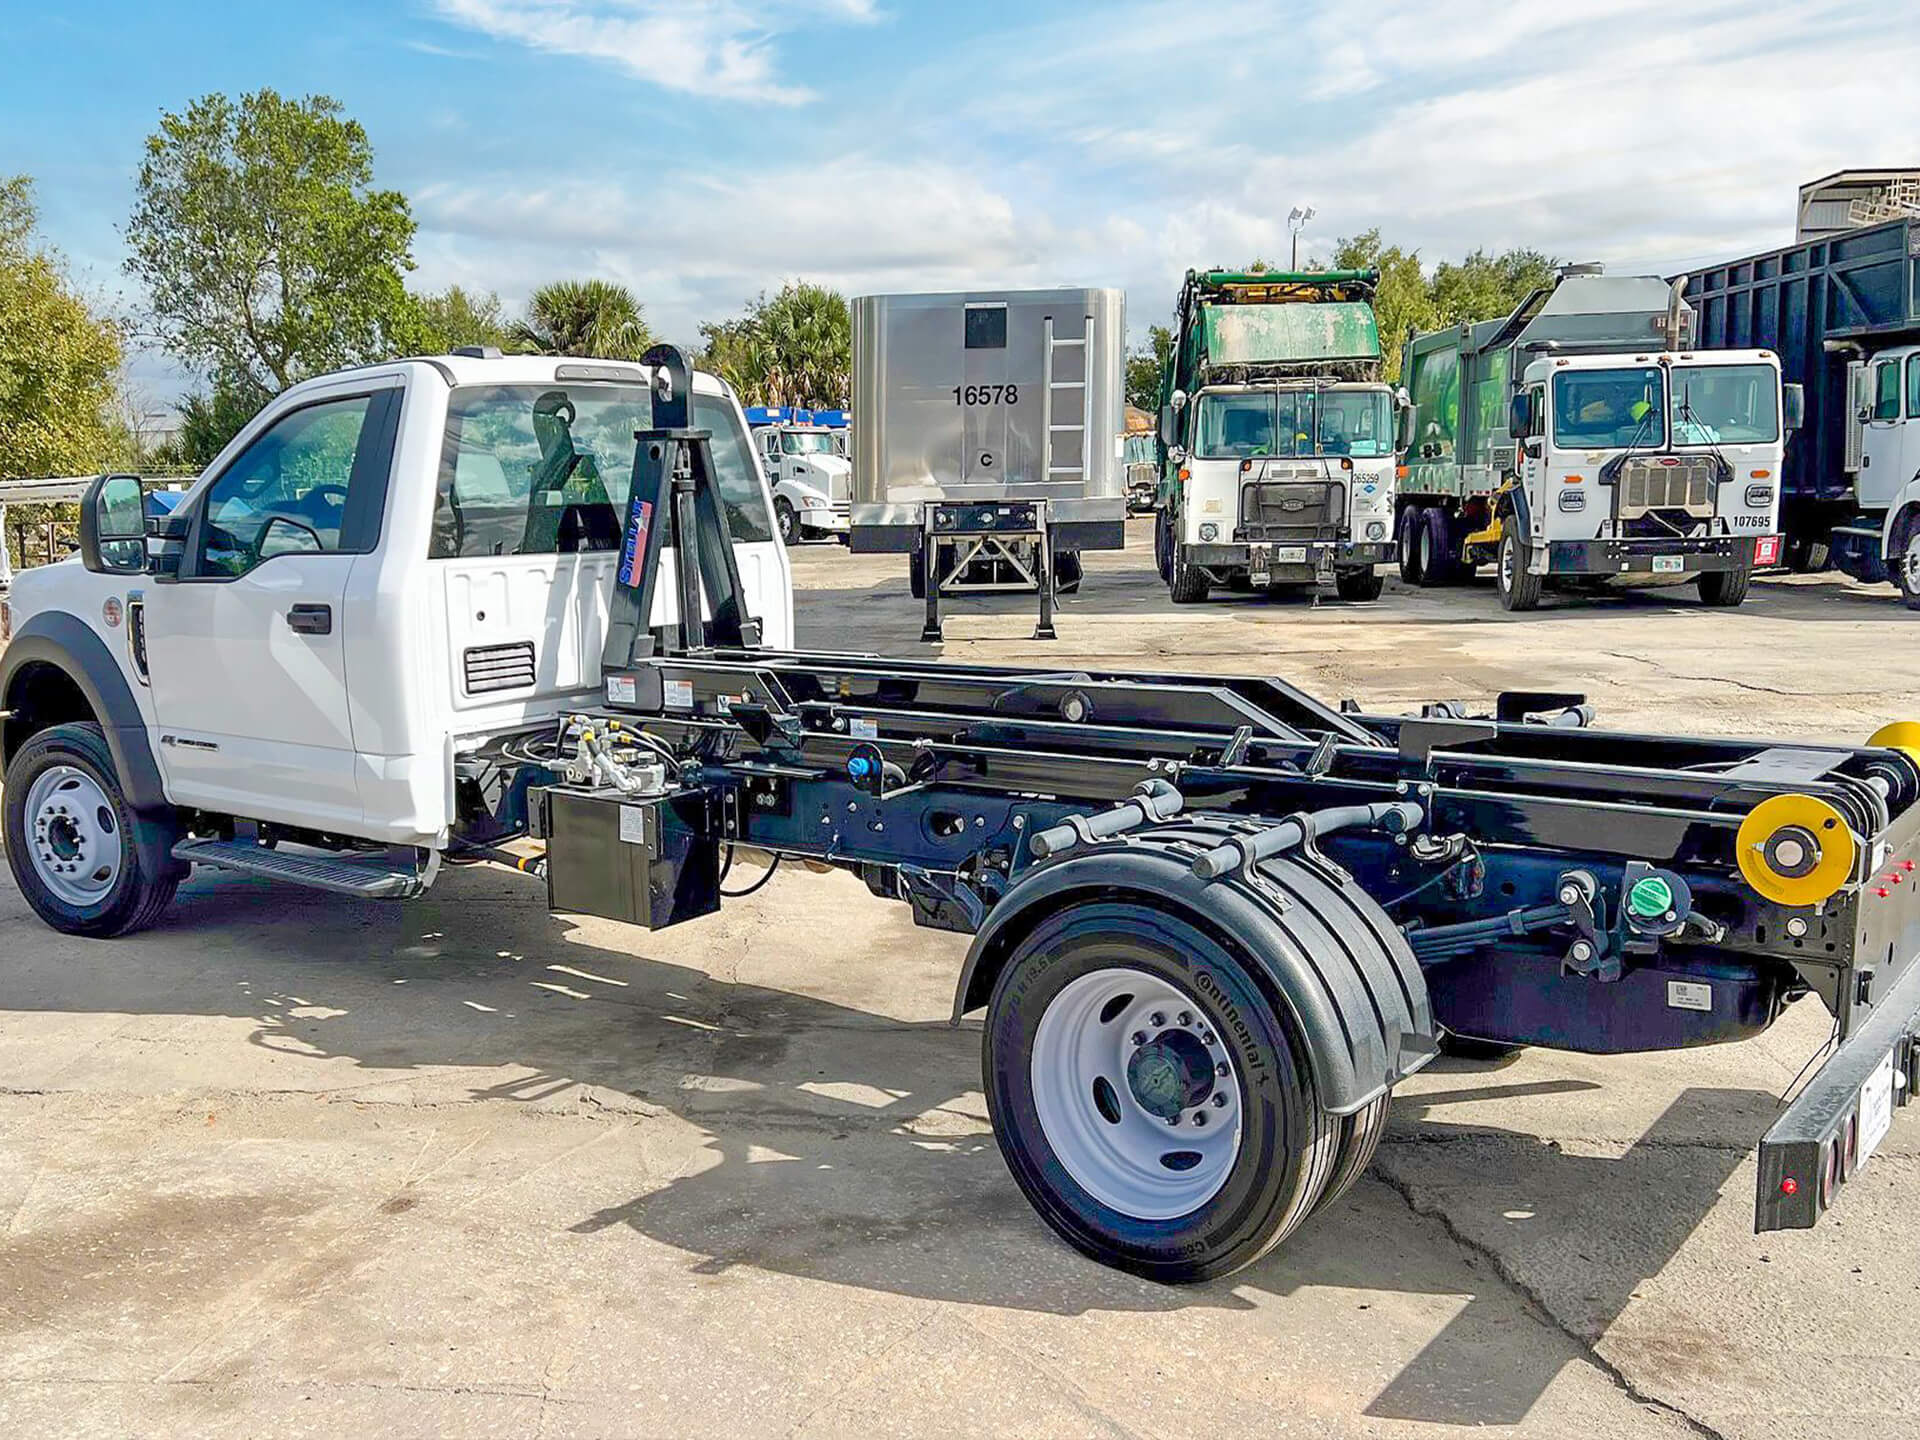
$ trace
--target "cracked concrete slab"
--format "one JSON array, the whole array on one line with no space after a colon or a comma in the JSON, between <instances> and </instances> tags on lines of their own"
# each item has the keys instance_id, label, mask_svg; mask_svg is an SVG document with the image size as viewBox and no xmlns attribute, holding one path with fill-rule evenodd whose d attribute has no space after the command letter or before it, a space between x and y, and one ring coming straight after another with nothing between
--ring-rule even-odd
<instances>
[{"instance_id":1,"label":"cracked concrete slab","mask_svg":"<svg viewBox=\"0 0 1920 1440\"><path fill-rule=\"evenodd\" d=\"M1890 1436L1913 1431L1920 1374L1903 1326L1920 1284L1920 1246L1905 1219L1920 1180L1920 1133L1907 1117L1820 1231L1758 1239L1750 1233L1752 1146L1826 1028L1811 1001L1748 1044L1662 1056L1593 1057L1527 1052L1500 1063L1443 1062L1405 1086L1373 1173L1275 1256L1219 1284L1172 1291L1094 1266L1058 1244L1028 1211L994 1149L979 1091L978 1027L944 1023L964 942L914 926L847 876L787 874L718 917L658 935L544 913L537 885L468 869L404 908L345 902L227 877L197 878L153 934L107 945L52 936L0 885L0 1434L1131 1435L1189 1432L1401 1437L1483 1428L1524 1436ZM1590 688L1609 723L1860 737L1920 693L1920 665L1897 605L1831 579L1762 582L1736 615L1657 595L1503 620L1488 589L1404 593L1366 608L1233 602L1173 612L1138 554L1094 557L1052 648L1031 642L1017 601L957 607L946 653L973 659L1277 671L1323 695L1398 704L1512 688ZM820 545L796 552L806 642L920 654L902 564Z\"/></svg>"}]
</instances>

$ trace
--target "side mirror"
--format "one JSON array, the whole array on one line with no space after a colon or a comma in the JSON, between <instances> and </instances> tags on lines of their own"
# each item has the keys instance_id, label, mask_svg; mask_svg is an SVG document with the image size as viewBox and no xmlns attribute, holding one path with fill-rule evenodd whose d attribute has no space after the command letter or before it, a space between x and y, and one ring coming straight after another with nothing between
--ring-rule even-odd
<instances>
[{"instance_id":1,"label":"side mirror","mask_svg":"<svg viewBox=\"0 0 1920 1440\"><path fill-rule=\"evenodd\" d=\"M1509 423L1509 437L1518 440L1523 438L1531 431L1533 420L1533 409L1531 393L1522 391L1513 396L1510 402Z\"/></svg>"},{"instance_id":2,"label":"side mirror","mask_svg":"<svg viewBox=\"0 0 1920 1440\"><path fill-rule=\"evenodd\" d=\"M89 572L107 574L142 574L147 570L145 493L139 477L128 475L103 475L87 488L80 505L80 552L83 564Z\"/></svg>"},{"instance_id":3,"label":"side mirror","mask_svg":"<svg viewBox=\"0 0 1920 1440\"><path fill-rule=\"evenodd\" d=\"M1188 396L1183 390L1177 388L1172 391L1170 398L1171 407L1177 412L1182 411L1187 404Z\"/></svg>"},{"instance_id":4,"label":"side mirror","mask_svg":"<svg viewBox=\"0 0 1920 1440\"><path fill-rule=\"evenodd\" d=\"M1417 415L1406 390L1402 388L1395 392L1396 413L1395 450L1403 454L1411 450L1415 439Z\"/></svg>"},{"instance_id":5,"label":"side mirror","mask_svg":"<svg viewBox=\"0 0 1920 1440\"><path fill-rule=\"evenodd\" d=\"M1169 403L1161 408L1159 420L1159 432L1162 443L1166 445L1173 445L1176 439L1175 418L1175 408Z\"/></svg>"},{"instance_id":6,"label":"side mirror","mask_svg":"<svg viewBox=\"0 0 1920 1440\"><path fill-rule=\"evenodd\" d=\"M324 548L317 532L313 528L287 516L273 516L261 532L257 544L258 558L263 561L278 555L309 553L317 553Z\"/></svg>"},{"instance_id":7,"label":"side mirror","mask_svg":"<svg viewBox=\"0 0 1920 1440\"><path fill-rule=\"evenodd\" d=\"M1788 431L1796 431L1804 425L1804 387L1798 383L1784 383L1782 389L1783 420L1784 428Z\"/></svg>"}]
</instances>

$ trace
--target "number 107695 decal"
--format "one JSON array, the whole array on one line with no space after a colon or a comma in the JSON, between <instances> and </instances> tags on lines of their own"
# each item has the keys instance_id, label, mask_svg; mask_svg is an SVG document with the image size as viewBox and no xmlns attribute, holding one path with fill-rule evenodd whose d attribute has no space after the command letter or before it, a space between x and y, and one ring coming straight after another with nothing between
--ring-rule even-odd
<instances>
[{"instance_id":1,"label":"number 107695 decal","mask_svg":"<svg viewBox=\"0 0 1920 1440\"><path fill-rule=\"evenodd\" d=\"M1014 384L983 384L956 386L951 389L957 406L967 405L1018 404L1018 386Z\"/></svg>"}]
</instances>

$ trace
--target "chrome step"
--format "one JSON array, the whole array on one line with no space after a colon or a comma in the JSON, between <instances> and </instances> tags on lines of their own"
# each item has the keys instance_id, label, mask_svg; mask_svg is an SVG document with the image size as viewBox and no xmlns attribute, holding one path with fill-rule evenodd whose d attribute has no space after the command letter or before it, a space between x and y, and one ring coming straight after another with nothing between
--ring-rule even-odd
<instances>
[{"instance_id":1,"label":"chrome step","mask_svg":"<svg viewBox=\"0 0 1920 1440\"><path fill-rule=\"evenodd\" d=\"M358 898L375 899L406 899L422 894L432 882L438 869L439 854L433 851L425 870L394 867L386 854L340 856L268 848L247 840L187 839L175 844L171 853L175 859L291 883Z\"/></svg>"}]
</instances>

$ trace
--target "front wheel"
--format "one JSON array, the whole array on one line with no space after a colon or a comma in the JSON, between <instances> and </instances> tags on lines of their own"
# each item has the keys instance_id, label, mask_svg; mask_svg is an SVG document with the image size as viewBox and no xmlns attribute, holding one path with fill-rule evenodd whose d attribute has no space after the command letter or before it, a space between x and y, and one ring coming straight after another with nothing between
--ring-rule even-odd
<instances>
[{"instance_id":1,"label":"front wheel","mask_svg":"<svg viewBox=\"0 0 1920 1440\"><path fill-rule=\"evenodd\" d=\"M1900 591L1904 605L1911 610L1920 610L1920 512L1911 512L1897 524L1889 557L1889 571Z\"/></svg>"},{"instance_id":2,"label":"front wheel","mask_svg":"<svg viewBox=\"0 0 1920 1440\"><path fill-rule=\"evenodd\" d=\"M798 516L790 502L783 498L776 498L775 505L776 524L780 538L785 545L792 546L799 544L802 537L802 531Z\"/></svg>"},{"instance_id":3,"label":"front wheel","mask_svg":"<svg viewBox=\"0 0 1920 1440\"><path fill-rule=\"evenodd\" d=\"M64 933L101 939L149 927L173 898L179 875L165 859L164 837L131 809L119 785L110 749L98 724L78 723L53 726L31 737L15 756L5 776L4 829L8 862L24 899L46 924Z\"/></svg>"},{"instance_id":4,"label":"front wheel","mask_svg":"<svg viewBox=\"0 0 1920 1440\"><path fill-rule=\"evenodd\" d=\"M1376 601L1382 593L1384 580L1371 566L1365 569L1338 571L1335 578L1336 593L1341 600L1362 603Z\"/></svg>"},{"instance_id":5,"label":"front wheel","mask_svg":"<svg viewBox=\"0 0 1920 1440\"><path fill-rule=\"evenodd\" d=\"M1304 1046L1290 1018L1273 1006L1234 952L1184 918L1128 902L1106 901L1075 906L1044 919L1018 945L998 978L988 1007L983 1050L984 1086L997 1140L1017 1183L1046 1223L1072 1245L1100 1261L1164 1283L1200 1281L1233 1272L1261 1257L1290 1234L1325 1192L1343 1152L1340 1124L1319 1107Z\"/></svg>"},{"instance_id":6,"label":"front wheel","mask_svg":"<svg viewBox=\"0 0 1920 1440\"><path fill-rule=\"evenodd\" d=\"M1509 611L1530 611L1538 607L1542 591L1542 578L1528 573L1522 537L1510 517L1499 546L1497 570L1497 584L1502 607Z\"/></svg>"},{"instance_id":7,"label":"front wheel","mask_svg":"<svg viewBox=\"0 0 1920 1440\"><path fill-rule=\"evenodd\" d=\"M1154 536L1154 553L1156 569L1163 583L1170 583L1172 578L1171 536L1168 512L1164 509L1157 509Z\"/></svg>"},{"instance_id":8,"label":"front wheel","mask_svg":"<svg viewBox=\"0 0 1920 1440\"><path fill-rule=\"evenodd\" d=\"M1410 507L1402 512L1398 533L1398 562L1402 582L1413 587L1424 584L1424 573L1421 561L1421 539L1425 526L1425 510L1418 508Z\"/></svg>"},{"instance_id":9,"label":"front wheel","mask_svg":"<svg viewBox=\"0 0 1920 1440\"><path fill-rule=\"evenodd\" d=\"M1706 572L1700 575L1697 582L1702 602L1709 607L1728 608L1740 606L1747 596L1751 572L1746 567L1734 570Z\"/></svg>"}]
</instances>

